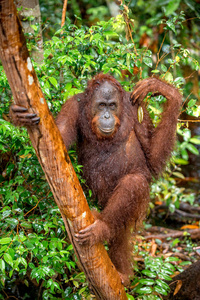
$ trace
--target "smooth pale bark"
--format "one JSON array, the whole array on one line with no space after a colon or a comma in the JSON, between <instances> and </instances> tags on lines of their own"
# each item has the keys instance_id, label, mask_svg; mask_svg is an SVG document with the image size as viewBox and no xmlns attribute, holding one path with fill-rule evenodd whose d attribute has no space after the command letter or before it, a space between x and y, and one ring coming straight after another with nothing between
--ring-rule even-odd
<instances>
[{"instance_id":1,"label":"smooth pale bark","mask_svg":"<svg viewBox=\"0 0 200 300\"><path fill-rule=\"evenodd\" d=\"M14 0L15 5L19 8L19 10L18 14L22 23L22 28L23 26L24 33L32 34L31 38L32 37L34 36L35 42L35 46L31 51L31 55L34 60L38 63L42 62L44 58L43 53L43 39L42 35L41 18L40 8L39 4L39 0ZM35 37L35 32L33 28L30 26L33 25L38 26L39 23L39 31Z\"/></svg>"},{"instance_id":2,"label":"smooth pale bark","mask_svg":"<svg viewBox=\"0 0 200 300\"><path fill-rule=\"evenodd\" d=\"M120 8L121 2L122 1L117 1L117 4L116 1L110 0L106 0L107 5L109 9L110 13L112 17L117 17L117 15L121 14Z\"/></svg>"},{"instance_id":3,"label":"smooth pale bark","mask_svg":"<svg viewBox=\"0 0 200 300\"><path fill-rule=\"evenodd\" d=\"M74 240L74 234L94 222L94 220L77 177L72 166L65 147L58 129L49 110L41 90L28 53L20 22L17 16L16 10L12 0L0 0L0 57L8 79L14 98L16 104L24 106L28 108L30 112L36 112L40 117L40 124L34 128L27 128L31 140L36 152L37 156L46 176L48 182L61 213L65 226L74 248L77 256L90 283L93 291L98 299L111 299L109 300L127 299L125 291L118 274L115 268L109 258L102 244L94 245L93 247L79 246Z\"/></svg>"}]
</instances>

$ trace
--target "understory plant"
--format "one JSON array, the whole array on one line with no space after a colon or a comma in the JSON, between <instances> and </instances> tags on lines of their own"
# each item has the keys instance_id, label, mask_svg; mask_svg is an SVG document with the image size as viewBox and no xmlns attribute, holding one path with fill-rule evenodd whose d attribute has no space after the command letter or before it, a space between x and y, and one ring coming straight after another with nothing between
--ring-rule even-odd
<instances>
[{"instance_id":1,"label":"understory plant","mask_svg":"<svg viewBox=\"0 0 200 300\"><path fill-rule=\"evenodd\" d=\"M74 252L67 236L61 216L29 140L26 129L14 127L10 122L8 115L12 97L2 65L0 67L0 166L0 281L0 300L14 296L20 299L89 299L90 295L85 276L80 270ZM190 60L195 69L198 65L197 61L174 39L173 45L165 43L162 51L169 50L169 57L164 56L159 58L159 64L155 64L151 50L144 48L139 48L130 38L127 42L124 32L128 25L122 15L107 21L103 21L90 27L83 26L77 27L68 18L64 27L56 32L51 39L44 43L44 62L39 65L33 61L38 78L50 110L55 117L66 99L84 90L89 79L98 72L109 73L118 79L126 91L132 91L135 84L139 79L145 78L150 74L156 74L162 78L171 82L179 88L183 88L184 80L179 67L181 63L185 64ZM175 270L168 260L145 257L145 268L133 282L137 286L130 292L129 299L133 299L132 292L138 295L138 299L161 299L159 295L166 295L169 289L168 285L162 280L168 280ZM177 144L175 162L179 165L188 161L188 151L198 155L198 150L194 146L200 144L198 136L192 137L189 129L180 122L178 133L184 138ZM160 106L166 100L161 96L147 100L155 126L159 120ZM166 34L171 31L176 36L184 16L177 17L171 21L166 22ZM83 167L77 164L76 147L69 151L72 162L84 189L87 189L81 176ZM185 107L190 115L199 116L200 110L196 101L190 100ZM177 198L169 203L171 205L182 200L185 196L180 197L175 182L169 188ZM156 192L166 200L170 199L166 195L165 187ZM87 194L89 204L94 205L91 200L92 194L90 190ZM178 77L174 78L173 72L176 67ZM181 176L180 168L173 176ZM33 46L30 42L29 47L30 51ZM152 189L155 193L155 184Z\"/></svg>"}]
</instances>

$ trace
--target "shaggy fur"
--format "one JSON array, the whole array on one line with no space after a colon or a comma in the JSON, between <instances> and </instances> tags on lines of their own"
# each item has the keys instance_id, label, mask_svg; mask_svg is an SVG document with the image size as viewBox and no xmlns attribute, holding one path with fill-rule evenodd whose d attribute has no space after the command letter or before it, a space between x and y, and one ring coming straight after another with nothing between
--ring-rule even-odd
<instances>
[{"instance_id":1,"label":"shaggy fur","mask_svg":"<svg viewBox=\"0 0 200 300\"><path fill-rule=\"evenodd\" d=\"M109 246L109 256L119 272L124 284L128 284L128 277L131 272L129 259L130 253L128 242L131 226L135 229L144 218L149 200L149 187L152 177L157 178L161 173L174 146L177 120L179 114L181 102L181 95L174 87L156 78L149 78L142 81L137 84L132 94L124 91L121 86L112 76L100 74L89 82L86 91L67 100L57 118L56 122L62 136L67 149L75 142L77 143L79 161L83 168L83 173L88 186L92 191L102 209L101 213L93 212L96 221L92 224L75 235L75 239L81 244L86 243L92 244L100 242L107 241ZM115 120L114 131L108 137L100 132L98 125L99 113L92 113L92 105L99 103L100 98L107 94L109 99L117 99L117 110L109 110ZM143 102L142 101L149 92L163 95L167 99L159 124L155 129ZM25 108L14 105L10 109L15 124L34 126L39 123L39 117L29 113ZM138 109L140 105L143 109L144 117L141 124L138 120Z\"/></svg>"},{"instance_id":2,"label":"shaggy fur","mask_svg":"<svg viewBox=\"0 0 200 300\"><path fill-rule=\"evenodd\" d=\"M88 185L97 199L102 210L100 214L95 214L96 218L102 221L99 226L107 225L108 231L98 228L93 233L95 242L108 240L110 257L119 272L125 275L125 282L131 271L129 259L128 240L131 225L135 227L144 218L149 199L149 186L152 176L158 177L162 170L174 146L177 118L179 114L181 102L181 96L177 90L172 86L156 78L149 78L140 82L135 88L132 94L125 92L117 81L112 76L100 74L89 82L85 93L77 95L67 101L58 116L56 122L63 138L67 149L72 143L77 142L79 162L83 165L83 173ZM115 134L110 138L100 138L98 133L94 131L94 121L91 116L91 99L94 91L101 88L101 86L106 80L118 89L121 98L120 109L120 124ZM161 121L155 129L142 101L149 92L154 92L161 94L167 98L167 102L165 106ZM137 113L139 105L143 106L144 118L141 125L138 120Z\"/></svg>"}]
</instances>

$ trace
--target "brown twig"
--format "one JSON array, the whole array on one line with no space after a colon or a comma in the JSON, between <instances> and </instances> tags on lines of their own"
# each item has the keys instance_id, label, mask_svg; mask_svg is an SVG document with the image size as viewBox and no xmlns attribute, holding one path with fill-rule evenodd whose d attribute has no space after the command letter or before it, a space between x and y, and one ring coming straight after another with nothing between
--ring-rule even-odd
<instances>
[{"instance_id":1,"label":"brown twig","mask_svg":"<svg viewBox=\"0 0 200 300\"><path fill-rule=\"evenodd\" d=\"M128 15L128 8L124 3L123 8L122 14L127 27L128 33L133 45L135 54L138 55L137 50L135 46L134 39L133 41L131 26L130 24L132 23ZM123 4L122 2L124 1L121 1L121 5Z\"/></svg>"},{"instance_id":2,"label":"brown twig","mask_svg":"<svg viewBox=\"0 0 200 300\"><path fill-rule=\"evenodd\" d=\"M190 213L177 209L176 208L175 213L185 218L189 218L197 220L200 220L200 215L198 214L194 214Z\"/></svg>"},{"instance_id":3,"label":"brown twig","mask_svg":"<svg viewBox=\"0 0 200 300\"><path fill-rule=\"evenodd\" d=\"M173 233L172 232L165 234L157 234L147 235L143 237L147 240L154 239L161 239L161 240L169 238L176 238L185 236L185 232L188 232L186 233L190 234L191 239L193 239L200 238L200 229L188 229L190 230L181 231L177 232L177 231Z\"/></svg>"},{"instance_id":4,"label":"brown twig","mask_svg":"<svg viewBox=\"0 0 200 300\"><path fill-rule=\"evenodd\" d=\"M178 122L183 122L188 123L186 122L190 123L194 122L195 124L195 122L199 123L200 121L200 120L186 120L178 119Z\"/></svg>"},{"instance_id":5,"label":"brown twig","mask_svg":"<svg viewBox=\"0 0 200 300\"><path fill-rule=\"evenodd\" d=\"M162 59L162 55L160 59L160 56L159 58L161 50L165 39L166 37L167 32L166 31L161 44L159 50L157 54L157 61L155 69L157 69L158 65Z\"/></svg>"},{"instance_id":6,"label":"brown twig","mask_svg":"<svg viewBox=\"0 0 200 300\"><path fill-rule=\"evenodd\" d=\"M32 211L36 208L37 208L38 204L39 206L40 201L41 201L47 197L49 195L50 191L50 189L47 194L47 195L44 196L46 197L41 198L36 204L35 206L30 209L32 210L30 210L24 214L24 218L26 216Z\"/></svg>"},{"instance_id":7,"label":"brown twig","mask_svg":"<svg viewBox=\"0 0 200 300\"><path fill-rule=\"evenodd\" d=\"M62 11L62 15L61 28L65 25L65 21L67 6L67 0L64 0L63 10Z\"/></svg>"},{"instance_id":8,"label":"brown twig","mask_svg":"<svg viewBox=\"0 0 200 300\"><path fill-rule=\"evenodd\" d=\"M189 211L189 204L187 207L183 205L180 205L179 209L175 209L174 213L170 215L172 215L172 216L176 215L181 216L185 218L189 218L195 220L193 219L200 220L200 214L195 214L191 212L195 211L199 212L200 211L194 208L193 210L192 207ZM161 209L167 209L168 211L168 208L166 204L162 204L162 205L157 206L153 209L156 211L160 210Z\"/></svg>"}]
</instances>

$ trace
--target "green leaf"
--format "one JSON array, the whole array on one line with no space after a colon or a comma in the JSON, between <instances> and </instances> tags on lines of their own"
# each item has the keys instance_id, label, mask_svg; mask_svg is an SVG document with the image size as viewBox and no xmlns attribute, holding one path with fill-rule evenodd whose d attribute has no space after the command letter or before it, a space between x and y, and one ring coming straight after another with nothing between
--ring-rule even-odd
<instances>
[{"instance_id":1,"label":"green leaf","mask_svg":"<svg viewBox=\"0 0 200 300\"><path fill-rule=\"evenodd\" d=\"M79 295L81 295L87 288L87 286L86 286L82 288L78 291ZM135 299L133 298L132 298L133 300Z\"/></svg>"},{"instance_id":2,"label":"green leaf","mask_svg":"<svg viewBox=\"0 0 200 300\"><path fill-rule=\"evenodd\" d=\"M155 286L154 289L156 292L162 295L167 295L168 294L167 291L160 286Z\"/></svg>"},{"instance_id":3,"label":"green leaf","mask_svg":"<svg viewBox=\"0 0 200 300\"><path fill-rule=\"evenodd\" d=\"M53 282L54 287L59 290L61 290L59 284L57 282Z\"/></svg>"},{"instance_id":4,"label":"green leaf","mask_svg":"<svg viewBox=\"0 0 200 300\"><path fill-rule=\"evenodd\" d=\"M195 99L191 99L188 103L187 105L189 109L190 108L196 104L196 100Z\"/></svg>"},{"instance_id":5,"label":"green leaf","mask_svg":"<svg viewBox=\"0 0 200 300\"><path fill-rule=\"evenodd\" d=\"M172 30L175 34L176 33L175 29L175 25L174 24L171 20L167 20L166 22L168 29Z\"/></svg>"},{"instance_id":6,"label":"green leaf","mask_svg":"<svg viewBox=\"0 0 200 300\"><path fill-rule=\"evenodd\" d=\"M7 253L4 254L4 259L7 263L13 267L13 260L11 256Z\"/></svg>"},{"instance_id":7,"label":"green leaf","mask_svg":"<svg viewBox=\"0 0 200 300\"><path fill-rule=\"evenodd\" d=\"M67 287L65 291L64 292L65 297L67 297L71 294L72 290L72 288L71 287Z\"/></svg>"},{"instance_id":8,"label":"green leaf","mask_svg":"<svg viewBox=\"0 0 200 300\"><path fill-rule=\"evenodd\" d=\"M169 82L173 82L173 77L171 73L169 72L168 71L165 75L165 80Z\"/></svg>"},{"instance_id":9,"label":"green leaf","mask_svg":"<svg viewBox=\"0 0 200 300\"><path fill-rule=\"evenodd\" d=\"M128 300L135 300L135 299L131 294L130 296L127 292L126 294Z\"/></svg>"},{"instance_id":10,"label":"green leaf","mask_svg":"<svg viewBox=\"0 0 200 300\"><path fill-rule=\"evenodd\" d=\"M29 265L30 268L33 269L35 268L35 265L34 264L30 262Z\"/></svg>"},{"instance_id":11,"label":"green leaf","mask_svg":"<svg viewBox=\"0 0 200 300\"><path fill-rule=\"evenodd\" d=\"M4 238L0 239L0 244L9 244L10 243L12 239L9 237Z\"/></svg>"},{"instance_id":12,"label":"green leaf","mask_svg":"<svg viewBox=\"0 0 200 300\"><path fill-rule=\"evenodd\" d=\"M174 162L179 165L179 164L182 165L187 165L188 163L188 161L181 158L174 158Z\"/></svg>"},{"instance_id":13,"label":"green leaf","mask_svg":"<svg viewBox=\"0 0 200 300\"><path fill-rule=\"evenodd\" d=\"M1 253L5 252L8 247L7 245L3 245L5 246L1 246L0 249L0 253Z\"/></svg>"},{"instance_id":14,"label":"green leaf","mask_svg":"<svg viewBox=\"0 0 200 300\"><path fill-rule=\"evenodd\" d=\"M151 278L155 278L156 277L156 273L149 270L143 270L142 273L147 276Z\"/></svg>"},{"instance_id":15,"label":"green leaf","mask_svg":"<svg viewBox=\"0 0 200 300\"><path fill-rule=\"evenodd\" d=\"M161 64L161 69L165 74L167 71L167 67L165 65Z\"/></svg>"},{"instance_id":16,"label":"green leaf","mask_svg":"<svg viewBox=\"0 0 200 300\"><path fill-rule=\"evenodd\" d=\"M156 282L157 284L163 288L163 289L168 290L170 289L168 285L168 284L163 281L159 279L157 279Z\"/></svg>"},{"instance_id":17,"label":"green leaf","mask_svg":"<svg viewBox=\"0 0 200 300\"><path fill-rule=\"evenodd\" d=\"M143 287L136 289L136 292L140 294L151 294L152 292L152 288L150 287Z\"/></svg>"},{"instance_id":18,"label":"green leaf","mask_svg":"<svg viewBox=\"0 0 200 300\"><path fill-rule=\"evenodd\" d=\"M172 194L170 193L172 192L168 192L164 197L164 200L166 200L170 198Z\"/></svg>"},{"instance_id":19,"label":"green leaf","mask_svg":"<svg viewBox=\"0 0 200 300\"><path fill-rule=\"evenodd\" d=\"M165 261L166 262L175 262L179 261L179 258L171 256L170 256L166 258Z\"/></svg>"},{"instance_id":20,"label":"green leaf","mask_svg":"<svg viewBox=\"0 0 200 300\"><path fill-rule=\"evenodd\" d=\"M169 275L165 274L164 273L163 271L162 273L158 273L159 278L161 279L170 281L172 279Z\"/></svg>"},{"instance_id":21,"label":"green leaf","mask_svg":"<svg viewBox=\"0 0 200 300\"><path fill-rule=\"evenodd\" d=\"M13 274L14 269L11 269L9 273L9 277L11 278Z\"/></svg>"},{"instance_id":22,"label":"green leaf","mask_svg":"<svg viewBox=\"0 0 200 300\"><path fill-rule=\"evenodd\" d=\"M47 288L52 286L53 282L52 278L51 280L50 278L47 283Z\"/></svg>"},{"instance_id":23,"label":"green leaf","mask_svg":"<svg viewBox=\"0 0 200 300\"><path fill-rule=\"evenodd\" d=\"M160 73L160 72L157 68L156 70L152 70L151 72L157 74L155 73Z\"/></svg>"},{"instance_id":24,"label":"green leaf","mask_svg":"<svg viewBox=\"0 0 200 300\"><path fill-rule=\"evenodd\" d=\"M186 0L184 1L189 8L194 11L196 11L195 4L195 2L190 0Z\"/></svg>"},{"instance_id":25,"label":"green leaf","mask_svg":"<svg viewBox=\"0 0 200 300\"><path fill-rule=\"evenodd\" d=\"M184 160L188 161L189 156L187 150L185 149L181 149L181 155Z\"/></svg>"},{"instance_id":26,"label":"green leaf","mask_svg":"<svg viewBox=\"0 0 200 300\"><path fill-rule=\"evenodd\" d=\"M58 82L57 81L54 77L50 77L48 78L51 84L57 89L58 89Z\"/></svg>"},{"instance_id":27,"label":"green leaf","mask_svg":"<svg viewBox=\"0 0 200 300\"><path fill-rule=\"evenodd\" d=\"M116 37L120 36L114 31L105 31L104 34L107 36Z\"/></svg>"},{"instance_id":28,"label":"green leaf","mask_svg":"<svg viewBox=\"0 0 200 300\"><path fill-rule=\"evenodd\" d=\"M9 165L6 170L6 174L9 175L14 169L15 165L13 164L9 164Z\"/></svg>"},{"instance_id":29,"label":"green leaf","mask_svg":"<svg viewBox=\"0 0 200 300\"><path fill-rule=\"evenodd\" d=\"M38 27L35 25L30 25L31 28L35 31L37 31Z\"/></svg>"},{"instance_id":30,"label":"green leaf","mask_svg":"<svg viewBox=\"0 0 200 300\"><path fill-rule=\"evenodd\" d=\"M110 67L108 66L106 65L108 64L104 64L102 67L102 69L104 73L105 74L109 72L110 71Z\"/></svg>"},{"instance_id":31,"label":"green leaf","mask_svg":"<svg viewBox=\"0 0 200 300\"><path fill-rule=\"evenodd\" d=\"M25 269L27 268L27 263L25 259L23 257L19 257L17 260L19 264L20 263L24 265Z\"/></svg>"},{"instance_id":32,"label":"green leaf","mask_svg":"<svg viewBox=\"0 0 200 300\"><path fill-rule=\"evenodd\" d=\"M143 61L147 66L151 68L153 64L152 61L153 60L149 57L146 57L146 55L143 59Z\"/></svg>"},{"instance_id":33,"label":"green leaf","mask_svg":"<svg viewBox=\"0 0 200 300\"><path fill-rule=\"evenodd\" d=\"M170 269L165 267L165 266L161 268L160 272L163 274L169 275L173 275L173 270ZM159 274L160 274L160 273L159 272Z\"/></svg>"},{"instance_id":34,"label":"green leaf","mask_svg":"<svg viewBox=\"0 0 200 300\"><path fill-rule=\"evenodd\" d=\"M25 222L22 222L19 224L23 227L28 228L32 228L32 224L24 221Z\"/></svg>"},{"instance_id":35,"label":"green leaf","mask_svg":"<svg viewBox=\"0 0 200 300\"><path fill-rule=\"evenodd\" d=\"M67 261L65 262L69 270L71 270L71 266L70 262Z\"/></svg>"},{"instance_id":36,"label":"green leaf","mask_svg":"<svg viewBox=\"0 0 200 300\"><path fill-rule=\"evenodd\" d=\"M48 256L44 256L42 259L42 260L45 265L48 260Z\"/></svg>"},{"instance_id":37,"label":"green leaf","mask_svg":"<svg viewBox=\"0 0 200 300\"><path fill-rule=\"evenodd\" d=\"M61 251L62 249L62 243L59 241L57 244L57 249Z\"/></svg>"},{"instance_id":38,"label":"green leaf","mask_svg":"<svg viewBox=\"0 0 200 300\"><path fill-rule=\"evenodd\" d=\"M73 280L73 284L77 289L79 287L79 283L77 281Z\"/></svg>"},{"instance_id":39,"label":"green leaf","mask_svg":"<svg viewBox=\"0 0 200 300\"><path fill-rule=\"evenodd\" d=\"M191 265L191 262L187 261L184 261L180 263L180 266Z\"/></svg>"},{"instance_id":40,"label":"green leaf","mask_svg":"<svg viewBox=\"0 0 200 300\"><path fill-rule=\"evenodd\" d=\"M140 105L138 108L137 116L138 114L138 119L139 123L142 123L144 115L143 110L143 109Z\"/></svg>"},{"instance_id":41,"label":"green leaf","mask_svg":"<svg viewBox=\"0 0 200 300\"><path fill-rule=\"evenodd\" d=\"M0 269L1 269L4 274L5 272L5 263L3 259L0 259Z\"/></svg>"},{"instance_id":42,"label":"green leaf","mask_svg":"<svg viewBox=\"0 0 200 300\"><path fill-rule=\"evenodd\" d=\"M175 11L176 11L179 6L180 2L180 0L171 0L168 4L166 8L166 11L165 15L168 16L174 12Z\"/></svg>"},{"instance_id":43,"label":"green leaf","mask_svg":"<svg viewBox=\"0 0 200 300\"><path fill-rule=\"evenodd\" d=\"M185 141L189 141L189 140L191 137L191 131L188 129L184 129L183 132L183 137Z\"/></svg>"},{"instance_id":44,"label":"green leaf","mask_svg":"<svg viewBox=\"0 0 200 300\"><path fill-rule=\"evenodd\" d=\"M27 287L29 287L29 283L28 280L25 279L24 282Z\"/></svg>"},{"instance_id":45,"label":"green leaf","mask_svg":"<svg viewBox=\"0 0 200 300\"><path fill-rule=\"evenodd\" d=\"M71 90L72 86L72 84L73 83L69 82L65 85L65 89L68 91Z\"/></svg>"},{"instance_id":46,"label":"green leaf","mask_svg":"<svg viewBox=\"0 0 200 300\"><path fill-rule=\"evenodd\" d=\"M140 279L139 282L144 285L152 285L156 282L152 279Z\"/></svg>"},{"instance_id":47,"label":"green leaf","mask_svg":"<svg viewBox=\"0 0 200 300\"><path fill-rule=\"evenodd\" d=\"M10 253L10 255L12 258L13 260L15 256L15 250L11 248L9 248L7 252L9 255Z\"/></svg>"},{"instance_id":48,"label":"green leaf","mask_svg":"<svg viewBox=\"0 0 200 300\"><path fill-rule=\"evenodd\" d=\"M172 213L174 213L176 208L174 204L172 203L170 203L169 206L169 211Z\"/></svg>"},{"instance_id":49,"label":"green leaf","mask_svg":"<svg viewBox=\"0 0 200 300\"><path fill-rule=\"evenodd\" d=\"M186 148L192 153L196 155L199 155L199 152L197 148L193 145L189 143L186 145Z\"/></svg>"},{"instance_id":50,"label":"green leaf","mask_svg":"<svg viewBox=\"0 0 200 300\"><path fill-rule=\"evenodd\" d=\"M164 264L165 268L165 271L167 271L171 272L171 270L175 271L175 267L170 263L166 263ZM173 239L172 245L174 246L179 243L180 243L180 241L177 237L174 241Z\"/></svg>"},{"instance_id":51,"label":"green leaf","mask_svg":"<svg viewBox=\"0 0 200 300\"><path fill-rule=\"evenodd\" d=\"M17 225L18 223L18 220L13 218L7 218L6 221L6 223L10 224L14 229Z\"/></svg>"},{"instance_id":52,"label":"green leaf","mask_svg":"<svg viewBox=\"0 0 200 300\"><path fill-rule=\"evenodd\" d=\"M176 177L178 178L185 179L185 177L182 173L178 172L173 172L172 174Z\"/></svg>"},{"instance_id":53,"label":"green leaf","mask_svg":"<svg viewBox=\"0 0 200 300\"><path fill-rule=\"evenodd\" d=\"M35 247L35 245L28 240L24 242L24 243L28 249L34 249Z\"/></svg>"},{"instance_id":54,"label":"green leaf","mask_svg":"<svg viewBox=\"0 0 200 300\"><path fill-rule=\"evenodd\" d=\"M190 142L197 145L200 145L200 139L198 138L193 137L193 138L190 139Z\"/></svg>"},{"instance_id":55,"label":"green leaf","mask_svg":"<svg viewBox=\"0 0 200 300\"><path fill-rule=\"evenodd\" d=\"M51 99L51 94L49 88L44 88L42 89L45 94Z\"/></svg>"}]
</instances>

